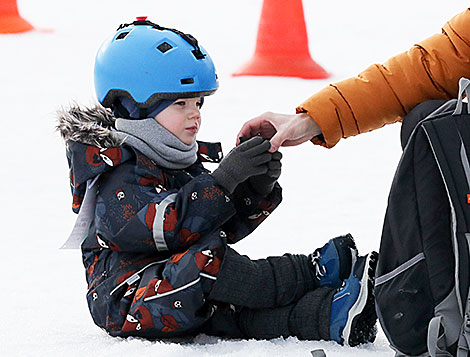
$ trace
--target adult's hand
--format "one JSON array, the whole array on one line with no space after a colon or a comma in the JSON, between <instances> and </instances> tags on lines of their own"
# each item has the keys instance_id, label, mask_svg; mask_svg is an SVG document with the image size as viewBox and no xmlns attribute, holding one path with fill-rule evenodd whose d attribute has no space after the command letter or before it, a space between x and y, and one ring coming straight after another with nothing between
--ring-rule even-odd
<instances>
[{"instance_id":1,"label":"adult's hand","mask_svg":"<svg viewBox=\"0 0 470 357\"><path fill-rule=\"evenodd\" d=\"M244 124L237 137L237 144L238 146L240 137L248 137L259 136L270 139L271 147L269 151L274 152L278 150L280 146L295 146L312 139L314 137L321 134L321 130L315 122L308 114L304 113L291 115L267 112L250 120Z\"/></svg>"}]
</instances>

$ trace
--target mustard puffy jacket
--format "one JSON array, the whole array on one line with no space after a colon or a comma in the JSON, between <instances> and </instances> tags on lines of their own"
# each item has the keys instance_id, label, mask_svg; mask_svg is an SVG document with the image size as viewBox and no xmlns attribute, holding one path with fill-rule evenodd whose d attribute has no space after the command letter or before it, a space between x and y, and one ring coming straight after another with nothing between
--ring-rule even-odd
<instances>
[{"instance_id":1,"label":"mustard puffy jacket","mask_svg":"<svg viewBox=\"0 0 470 357\"><path fill-rule=\"evenodd\" d=\"M415 45L408 51L391 58L382 65L374 64L357 76L328 86L309 98L297 108L297 113L306 112L312 117L322 130L323 136L314 138L312 142L331 148L341 139L379 128L387 124L398 121L420 102L431 99L445 99L456 98L458 91L458 82L461 77L470 77L470 8L454 17L444 25L441 34L434 35Z\"/></svg>"}]
</instances>

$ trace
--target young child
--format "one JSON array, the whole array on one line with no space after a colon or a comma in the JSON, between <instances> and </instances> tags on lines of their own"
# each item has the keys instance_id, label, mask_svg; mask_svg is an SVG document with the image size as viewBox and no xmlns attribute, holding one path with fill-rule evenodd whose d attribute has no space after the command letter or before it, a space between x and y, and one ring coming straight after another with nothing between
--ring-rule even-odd
<instances>
[{"instance_id":1,"label":"young child","mask_svg":"<svg viewBox=\"0 0 470 357\"><path fill-rule=\"evenodd\" d=\"M259 137L252 138L235 147L223 160L220 144L195 141L201 122L200 109L206 96L213 94L219 86L212 59L191 35L161 27L141 17L131 24L122 25L98 50L95 66L95 84L99 105L92 109L75 106L60 114L58 129L66 142L73 198L73 211L79 214L77 223L85 233L81 245L88 286L87 300L94 322L113 336L137 336L154 339L193 335L201 332L218 336L261 339L292 336L302 339L333 340L353 346L374 340L376 319L372 287L377 256L375 252L359 258L352 236L348 235L335 238L308 256L288 254L255 261L239 254L229 246L248 235L281 203L281 189L277 181L281 172L281 153L269 153L270 142ZM203 166L202 162L221 162L212 174Z\"/></svg>"}]
</instances>

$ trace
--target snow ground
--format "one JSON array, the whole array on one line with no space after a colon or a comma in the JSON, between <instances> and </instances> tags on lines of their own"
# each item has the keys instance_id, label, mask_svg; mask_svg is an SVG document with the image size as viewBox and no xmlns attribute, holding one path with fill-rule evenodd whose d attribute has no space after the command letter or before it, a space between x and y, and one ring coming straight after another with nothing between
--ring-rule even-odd
<instances>
[{"instance_id":1,"label":"snow ground","mask_svg":"<svg viewBox=\"0 0 470 357\"><path fill-rule=\"evenodd\" d=\"M468 1L408 0L383 1L370 0L322 2L304 0L304 7L312 57L334 75L327 81L316 81L288 78L230 77L232 73L251 56L254 47L262 0L241 0L230 2L211 0L136 1L110 0L91 1L19 0L21 14L38 28L54 31L0 36L0 103L3 110L0 136L4 153L0 182L2 203L0 207L2 247L0 251L4 307L0 320L0 349L2 356L80 356L91 354L102 356L147 355L186 356L310 356L309 350L323 348L329 356L393 356L383 333L379 333L376 343L355 348L342 347L332 342L306 342L292 338L267 341L228 341L201 335L193 343L184 345L135 339L122 340L109 337L93 325L84 298L86 287L79 251L58 250L74 224L63 143L54 129L56 109L76 101L87 106L94 102L92 75L94 56L99 45L120 23L132 21L135 16L148 15L152 21L189 32L197 37L216 63L220 80L220 89L216 95L207 99L203 112L203 126L198 139L222 141L226 152L234 145L235 137L243 122L265 111L293 113L296 105L323 86L356 74L371 63L380 62L434 33L453 15L466 9ZM361 253L378 249L388 192L400 154L399 137L400 123L344 141L331 150L313 147L308 143L295 148L284 148L283 171L280 182L284 189L284 201L268 220L250 237L236 246L239 251L254 258L285 253L309 253L331 237L348 232L354 235Z\"/></svg>"}]
</instances>

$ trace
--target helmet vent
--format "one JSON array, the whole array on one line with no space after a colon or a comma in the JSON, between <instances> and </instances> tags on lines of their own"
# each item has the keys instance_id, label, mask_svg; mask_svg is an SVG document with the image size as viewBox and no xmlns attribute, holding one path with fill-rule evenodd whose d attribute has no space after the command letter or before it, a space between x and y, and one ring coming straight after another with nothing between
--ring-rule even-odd
<instances>
[{"instance_id":1,"label":"helmet vent","mask_svg":"<svg viewBox=\"0 0 470 357\"><path fill-rule=\"evenodd\" d=\"M185 79L181 79L180 81L182 85L191 84L195 83L194 82L194 79L192 78L183 78Z\"/></svg>"},{"instance_id":2,"label":"helmet vent","mask_svg":"<svg viewBox=\"0 0 470 357\"><path fill-rule=\"evenodd\" d=\"M158 47L157 45L157 49L163 53L164 53L173 48L173 46L172 46L168 43L166 42L161 43Z\"/></svg>"},{"instance_id":3,"label":"helmet vent","mask_svg":"<svg viewBox=\"0 0 470 357\"><path fill-rule=\"evenodd\" d=\"M116 40L120 40L125 38L128 35L130 31L126 32L123 32L119 34L116 38Z\"/></svg>"}]
</instances>

